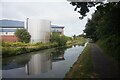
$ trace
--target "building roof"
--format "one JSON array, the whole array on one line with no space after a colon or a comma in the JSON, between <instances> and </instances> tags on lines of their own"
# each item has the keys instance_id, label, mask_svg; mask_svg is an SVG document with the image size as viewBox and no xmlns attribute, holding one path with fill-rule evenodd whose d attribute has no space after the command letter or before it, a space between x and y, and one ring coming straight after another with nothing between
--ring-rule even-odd
<instances>
[{"instance_id":1,"label":"building roof","mask_svg":"<svg viewBox=\"0 0 120 80\"><path fill-rule=\"evenodd\" d=\"M3 28L24 28L24 22L22 21L10 20L0 20L0 27Z\"/></svg>"},{"instance_id":2,"label":"building roof","mask_svg":"<svg viewBox=\"0 0 120 80\"><path fill-rule=\"evenodd\" d=\"M18 29L0 29L0 32L14 32Z\"/></svg>"},{"instance_id":3,"label":"building roof","mask_svg":"<svg viewBox=\"0 0 120 80\"><path fill-rule=\"evenodd\" d=\"M64 28L64 26L63 26L51 25L51 28Z\"/></svg>"}]
</instances>

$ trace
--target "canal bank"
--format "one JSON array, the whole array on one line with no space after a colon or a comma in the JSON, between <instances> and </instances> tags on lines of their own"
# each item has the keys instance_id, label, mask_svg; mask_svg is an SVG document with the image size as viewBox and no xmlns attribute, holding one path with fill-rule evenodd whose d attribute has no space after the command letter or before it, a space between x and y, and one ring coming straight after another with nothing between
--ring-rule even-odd
<instances>
[{"instance_id":1,"label":"canal bank","mask_svg":"<svg viewBox=\"0 0 120 80\"><path fill-rule=\"evenodd\" d=\"M91 45L92 44L88 43L83 51L80 55L77 60L73 65L66 75L65 78L93 78L97 76L94 71L93 68L93 64L91 56Z\"/></svg>"},{"instance_id":2,"label":"canal bank","mask_svg":"<svg viewBox=\"0 0 120 80\"><path fill-rule=\"evenodd\" d=\"M2 65L3 71L2 69L3 75L2 73L3 78L64 78L66 73L67 73L74 63L75 62L77 61L78 57L81 53L83 50L85 46L80 46L76 45L75 47L75 45L70 48L64 49L48 49L35 52L33 52L29 54L25 54L11 57L5 58L4 57Z\"/></svg>"},{"instance_id":3,"label":"canal bank","mask_svg":"<svg viewBox=\"0 0 120 80\"><path fill-rule=\"evenodd\" d=\"M119 77L119 67L118 62L117 62L112 58L104 53L104 52L97 44L93 43L89 43L85 48L78 58L78 59L73 65L66 75L65 78L96 78L100 79L107 78L118 79Z\"/></svg>"},{"instance_id":4,"label":"canal bank","mask_svg":"<svg viewBox=\"0 0 120 80\"><path fill-rule=\"evenodd\" d=\"M33 44L28 43L16 42L12 43L6 42L2 42L2 52L1 50L2 54L2 57L8 57L15 56L28 53L37 51L42 50L54 48L60 48L64 47L62 48L66 47L66 48L73 45L84 45L86 41L86 39L82 37L80 37L80 39L66 42L66 45L63 45L59 46L58 43L55 42L51 43L41 43L41 42Z\"/></svg>"}]
</instances>

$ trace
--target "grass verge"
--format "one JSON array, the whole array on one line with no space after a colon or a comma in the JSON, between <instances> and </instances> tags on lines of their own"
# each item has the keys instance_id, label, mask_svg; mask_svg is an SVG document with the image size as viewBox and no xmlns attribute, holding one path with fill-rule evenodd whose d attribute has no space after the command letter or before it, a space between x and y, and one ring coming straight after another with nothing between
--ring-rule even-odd
<instances>
[{"instance_id":1,"label":"grass verge","mask_svg":"<svg viewBox=\"0 0 120 80\"><path fill-rule=\"evenodd\" d=\"M74 64L66 75L65 78L94 78L98 75L96 75L93 69L93 65L91 55L91 44L88 44L85 48L81 54L78 58L78 59Z\"/></svg>"},{"instance_id":2,"label":"grass verge","mask_svg":"<svg viewBox=\"0 0 120 80\"><path fill-rule=\"evenodd\" d=\"M97 43L104 51L108 56L112 58L116 61L119 62L120 60L120 53L119 55L120 49L120 44L119 46L120 42L120 38L119 38L116 36L113 35L111 36L110 37L98 40Z\"/></svg>"}]
</instances>

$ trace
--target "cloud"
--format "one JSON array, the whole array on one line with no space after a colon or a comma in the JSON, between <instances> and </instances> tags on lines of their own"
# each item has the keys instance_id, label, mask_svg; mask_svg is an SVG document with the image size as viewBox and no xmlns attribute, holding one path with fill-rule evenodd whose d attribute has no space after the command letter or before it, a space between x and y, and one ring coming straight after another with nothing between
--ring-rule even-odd
<instances>
[{"instance_id":1,"label":"cloud","mask_svg":"<svg viewBox=\"0 0 120 80\"><path fill-rule=\"evenodd\" d=\"M91 10L87 17L85 19L81 20L80 21L78 17L80 16L79 13L78 13L74 11L74 7L65 0L61 0L64 2L2 2L2 15L3 13L2 17L8 19L21 20L25 21L28 16L30 18L34 17L43 19L47 19L52 21L52 24L61 25L65 26L65 35L70 36L75 35L73 34L77 34L77 35L82 33L88 17L91 17L91 15L94 11L94 8L92 9ZM45 0L47 1L49 0Z\"/></svg>"}]
</instances>

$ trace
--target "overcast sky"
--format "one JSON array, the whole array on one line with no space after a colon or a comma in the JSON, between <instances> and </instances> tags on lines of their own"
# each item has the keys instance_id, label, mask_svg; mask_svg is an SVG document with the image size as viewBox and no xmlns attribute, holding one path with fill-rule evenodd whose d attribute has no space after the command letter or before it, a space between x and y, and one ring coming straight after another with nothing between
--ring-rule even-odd
<instances>
[{"instance_id":1,"label":"overcast sky","mask_svg":"<svg viewBox=\"0 0 120 80\"><path fill-rule=\"evenodd\" d=\"M70 4L69 3L67 0L0 0L3 2L1 3L0 4L0 13L2 13L2 16L1 14L0 19L9 19L16 20L25 21L27 17L31 18L35 18L46 19L51 20L52 24L56 25L65 26L64 33L65 31L65 35L69 36L73 36L74 34L78 35L82 33L88 18L91 18L91 14L93 13L95 9L94 7L90 9L90 12L89 12L87 17L86 17L82 20L79 19L80 14L74 11L74 7Z\"/></svg>"}]
</instances>

